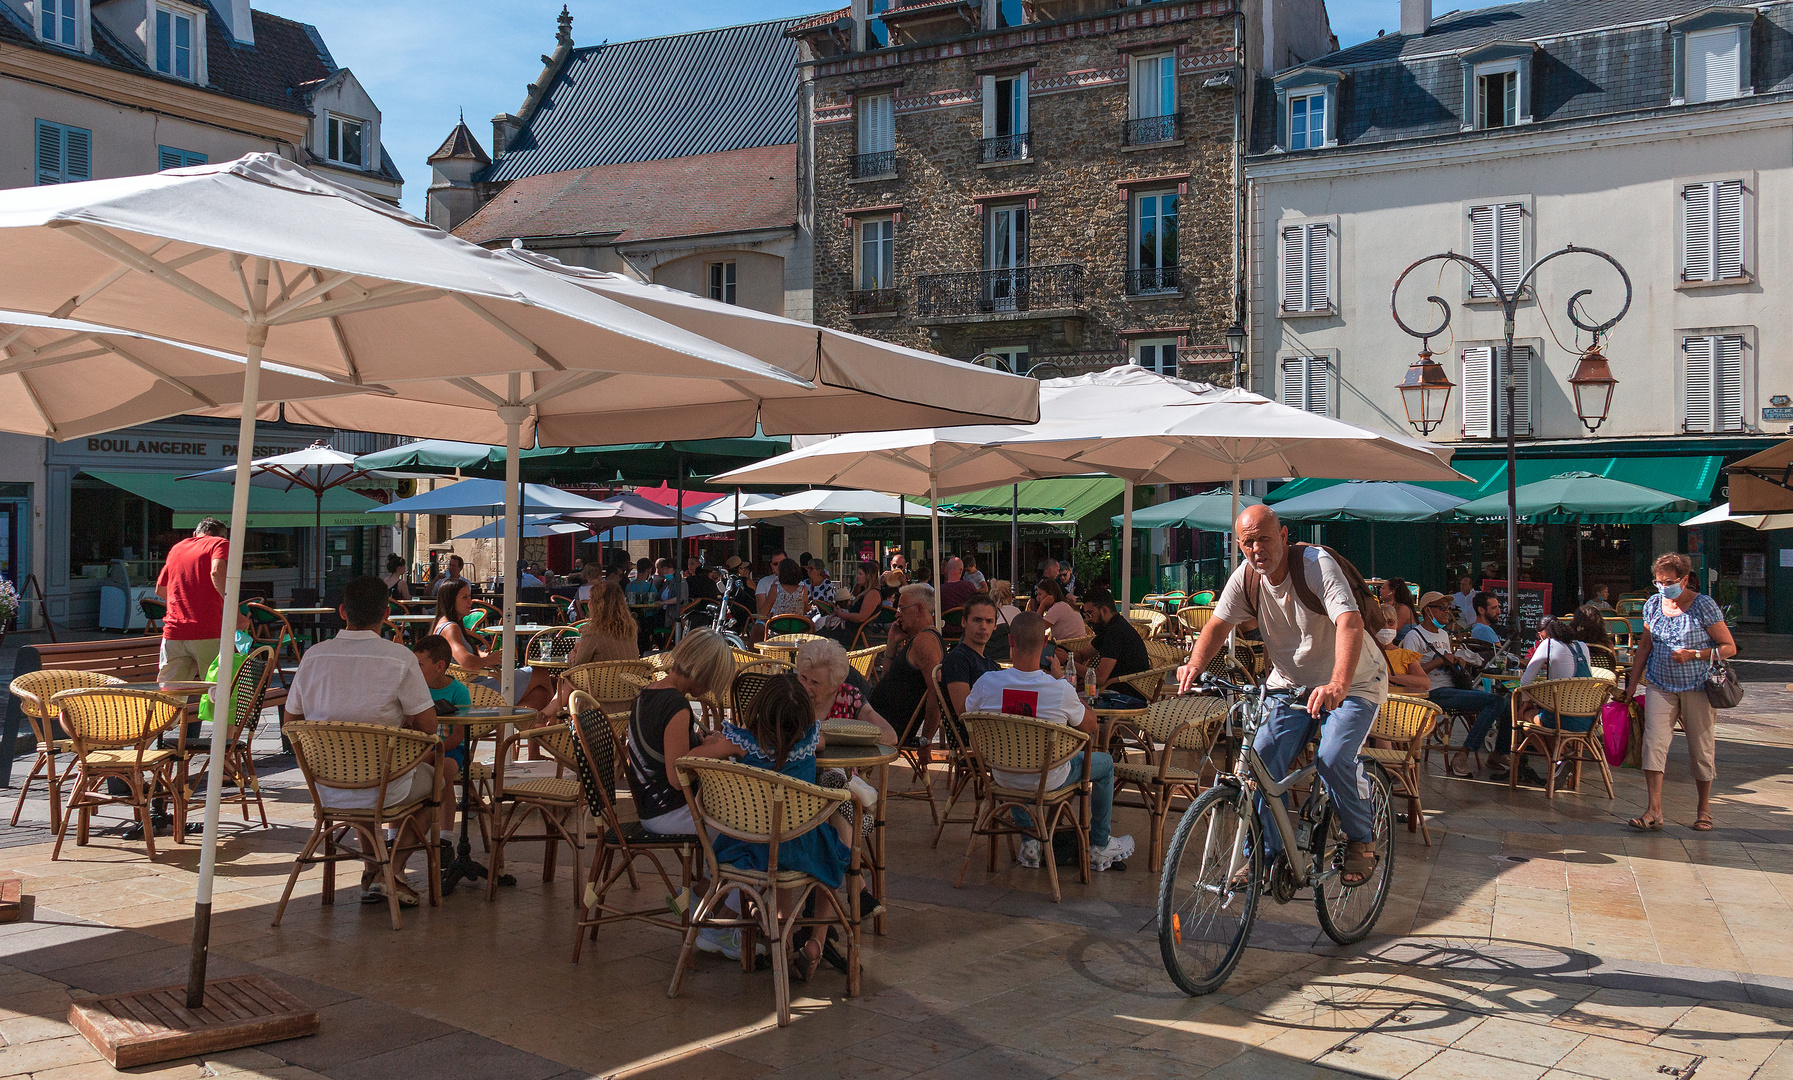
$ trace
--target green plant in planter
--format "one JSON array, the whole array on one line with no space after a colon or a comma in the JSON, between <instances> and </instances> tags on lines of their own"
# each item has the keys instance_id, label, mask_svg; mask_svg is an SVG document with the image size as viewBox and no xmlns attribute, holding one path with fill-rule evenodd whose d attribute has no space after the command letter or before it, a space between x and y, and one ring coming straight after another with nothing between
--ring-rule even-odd
<instances>
[{"instance_id":1,"label":"green plant in planter","mask_svg":"<svg viewBox=\"0 0 1793 1080\"><path fill-rule=\"evenodd\" d=\"M0 578L0 637L8 630L11 629L19 607L19 596L16 589L10 581L4 578Z\"/></svg>"}]
</instances>

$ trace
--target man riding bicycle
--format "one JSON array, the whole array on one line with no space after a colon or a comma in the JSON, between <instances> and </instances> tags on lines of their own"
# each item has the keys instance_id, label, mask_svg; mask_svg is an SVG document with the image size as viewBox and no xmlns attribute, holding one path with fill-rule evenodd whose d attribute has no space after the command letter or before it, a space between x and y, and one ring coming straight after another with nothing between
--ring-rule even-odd
<instances>
[{"instance_id":1,"label":"man riding bicycle","mask_svg":"<svg viewBox=\"0 0 1793 1080\"><path fill-rule=\"evenodd\" d=\"M1233 531L1245 559L1232 574L1179 677L1180 690L1191 690L1235 629L1257 624L1271 668L1270 687L1314 686L1305 703L1282 703L1258 731L1253 747L1273 776L1285 775L1304 746L1314 718L1323 718L1316 764L1348 842L1341 880L1347 888L1364 884L1376 868L1371 790L1357 756L1388 693L1388 668L1369 634L1346 572L1329 552L1316 546L1300 545L1302 581L1293 580L1287 531L1270 506L1249 506L1238 517ZM1267 806L1258 807L1268 858L1280 853L1282 841ZM1379 626L1380 611L1370 619Z\"/></svg>"}]
</instances>

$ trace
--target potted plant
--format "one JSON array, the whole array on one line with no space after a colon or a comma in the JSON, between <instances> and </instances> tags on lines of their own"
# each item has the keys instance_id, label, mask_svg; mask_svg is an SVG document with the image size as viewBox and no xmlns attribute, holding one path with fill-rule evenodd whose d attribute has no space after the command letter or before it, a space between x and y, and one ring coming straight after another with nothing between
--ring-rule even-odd
<instances>
[{"instance_id":1,"label":"potted plant","mask_svg":"<svg viewBox=\"0 0 1793 1080\"><path fill-rule=\"evenodd\" d=\"M16 589L10 580L0 576L0 643L4 642L5 635L13 626L19 608L19 597Z\"/></svg>"}]
</instances>

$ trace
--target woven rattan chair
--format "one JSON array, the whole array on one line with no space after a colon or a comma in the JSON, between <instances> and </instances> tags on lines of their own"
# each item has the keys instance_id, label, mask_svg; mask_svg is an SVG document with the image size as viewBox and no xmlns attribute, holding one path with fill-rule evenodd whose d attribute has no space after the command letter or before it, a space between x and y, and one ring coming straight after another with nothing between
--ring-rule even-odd
<instances>
[{"instance_id":1,"label":"woven rattan chair","mask_svg":"<svg viewBox=\"0 0 1793 1080\"><path fill-rule=\"evenodd\" d=\"M337 722L302 721L286 724L286 732L312 798L314 817L313 831L295 861L271 924L277 928L303 868L320 863L324 866L323 905L335 904L335 863L346 860L363 861L378 872L386 892L394 930L403 929L395 869L407 853L422 849L427 857L428 898L432 907L441 905L441 875L438 814L440 774L429 790L395 802L388 799L388 788L396 781L409 784L409 774L440 741L437 736L387 725ZM324 792L337 796L350 792L372 792L373 806L354 808L325 806ZM387 826L397 827L392 842L386 839ZM352 834L355 844L344 845Z\"/></svg>"},{"instance_id":2,"label":"woven rattan chair","mask_svg":"<svg viewBox=\"0 0 1793 1080\"><path fill-rule=\"evenodd\" d=\"M875 669L879 659L886 650L882 647L856 650L848 653L847 658L851 667L868 680L872 680L872 674Z\"/></svg>"},{"instance_id":3,"label":"woven rattan chair","mask_svg":"<svg viewBox=\"0 0 1793 1080\"><path fill-rule=\"evenodd\" d=\"M300 652L292 626L285 615L266 604L255 602L247 602L240 605L240 610L250 618L249 634L256 645L266 645L273 649L274 674L278 676L282 686L290 685L291 674L287 666L288 660L295 668L301 661Z\"/></svg>"},{"instance_id":4,"label":"woven rattan chair","mask_svg":"<svg viewBox=\"0 0 1793 1080\"><path fill-rule=\"evenodd\" d=\"M531 637L523 651L525 665L533 665L539 662L565 663L578 645L580 634L579 627L562 625L540 631Z\"/></svg>"},{"instance_id":5,"label":"woven rattan chair","mask_svg":"<svg viewBox=\"0 0 1793 1080\"><path fill-rule=\"evenodd\" d=\"M1441 707L1424 698L1392 694L1381 707L1369 733L1368 739L1396 743L1395 747L1377 747L1366 744L1359 756L1379 762L1395 784L1393 796L1407 798L1408 832L1419 832L1428 847L1431 843L1420 790L1427 737L1443 715Z\"/></svg>"},{"instance_id":6,"label":"woven rattan chair","mask_svg":"<svg viewBox=\"0 0 1793 1080\"><path fill-rule=\"evenodd\" d=\"M1142 638L1148 639L1157 636L1170 620L1162 612L1144 607L1135 607L1126 613L1126 618L1131 622Z\"/></svg>"},{"instance_id":7,"label":"woven rattan chair","mask_svg":"<svg viewBox=\"0 0 1793 1080\"><path fill-rule=\"evenodd\" d=\"M542 881L553 882L556 873L559 844L565 842L573 854L573 882L580 882L585 834L585 795L577 778L576 738L565 723L515 731L499 745L496 760L503 760L513 747L532 741L572 775L507 781L501 768L496 772L493 791L494 827L487 887L487 901L495 899L506 847L514 842L544 842ZM520 832L533 814L541 824L540 832ZM582 906L575 890L574 907Z\"/></svg>"},{"instance_id":8,"label":"woven rattan chair","mask_svg":"<svg viewBox=\"0 0 1793 1080\"><path fill-rule=\"evenodd\" d=\"M791 1014L787 945L797 928L839 926L847 942L847 996L859 995L859 925L839 894L805 872L779 867L779 845L820 828L832 828L829 818L849 797L845 791L827 789L772 772L732 762L686 757L676 763L694 819L701 825L699 836L711 884L693 911L668 994L677 997L701 928L741 927L743 964L752 968L755 934L763 935L772 959L775 1003L779 1027L789 1026ZM709 832L768 846L768 868L763 871L743 869L717 862ZM858 889L860 846L855 843L845 884L850 891ZM727 895L734 894L739 917L728 917L719 904ZM787 915L779 917L777 892L788 892ZM802 913L811 897L816 899L817 915L807 917Z\"/></svg>"},{"instance_id":9,"label":"woven rattan chair","mask_svg":"<svg viewBox=\"0 0 1793 1080\"><path fill-rule=\"evenodd\" d=\"M948 803L939 817L932 846L938 848L945 827L949 824L976 824L975 808L984 796L982 774L978 769L963 722L953 708L942 681L943 665L936 665L927 675L928 694L935 700L941 721L938 731L948 767ZM968 789L973 793L973 816L954 818L952 814L954 807Z\"/></svg>"},{"instance_id":10,"label":"woven rattan chair","mask_svg":"<svg viewBox=\"0 0 1793 1080\"><path fill-rule=\"evenodd\" d=\"M143 828L149 857L155 858L154 826L151 820L151 800L164 797L172 802L175 843L184 843L187 789L184 727L177 727L177 748L158 748L158 737L183 715L182 704L154 692L101 686L63 690L50 698L50 707L59 714L76 758L75 779L52 853L52 860L58 859L71 818L77 822L77 846L88 844L92 810L107 805L131 806ZM129 793L121 796L104 795L104 780L121 779Z\"/></svg>"},{"instance_id":11,"label":"woven rattan chair","mask_svg":"<svg viewBox=\"0 0 1793 1080\"><path fill-rule=\"evenodd\" d=\"M1590 666L1590 677L1597 678L1615 684L1618 682L1618 675L1615 671L1599 665Z\"/></svg>"},{"instance_id":12,"label":"woven rattan chair","mask_svg":"<svg viewBox=\"0 0 1793 1080\"><path fill-rule=\"evenodd\" d=\"M1592 677L1537 681L1518 688L1511 697L1515 735L1509 775L1509 788L1515 788L1526 753L1537 753L1545 757L1549 767L1546 776L1546 798L1555 798L1558 766L1573 762L1569 788L1579 791L1583 761L1597 762L1610 799L1616 797L1605 755L1600 714L1603 705L1618 693L1614 682ZM1530 722L1518 722L1523 697L1535 703L1539 712ZM1566 730L1560 725L1563 719L1587 720L1588 727L1581 731Z\"/></svg>"},{"instance_id":13,"label":"woven rattan chair","mask_svg":"<svg viewBox=\"0 0 1793 1080\"><path fill-rule=\"evenodd\" d=\"M233 681L231 718L223 763L224 779L235 787L221 793L219 804L234 803L239 805L245 822L250 821L250 806L252 800L265 828L269 825L251 751L252 742L260 721L263 700L273 667L273 650L266 645L251 650L244 658ZM190 776L204 777L207 765L204 759L209 756L210 740L194 748L194 759L189 765Z\"/></svg>"},{"instance_id":14,"label":"woven rattan chair","mask_svg":"<svg viewBox=\"0 0 1793 1080\"><path fill-rule=\"evenodd\" d=\"M768 636L812 636L814 624L807 616L795 614L780 614L768 618L766 623Z\"/></svg>"},{"instance_id":15,"label":"woven rattan chair","mask_svg":"<svg viewBox=\"0 0 1793 1080\"><path fill-rule=\"evenodd\" d=\"M54 710L49 704L50 697L65 690L117 685L121 680L100 673L70 670L49 669L23 674L11 682L10 691L18 700L36 741L36 756L31 770L23 782L11 821L16 827L32 782L41 772L48 784L51 831L60 832L63 809L60 784L75 770L76 763L72 756L66 768L58 769L58 753L73 754L74 746L72 739L60 737Z\"/></svg>"},{"instance_id":16,"label":"woven rattan chair","mask_svg":"<svg viewBox=\"0 0 1793 1080\"><path fill-rule=\"evenodd\" d=\"M992 772L985 775L985 797L981 800L964 861L954 884L961 887L980 836L988 839L990 872L996 869L996 838L1022 836L1040 841L1055 903L1062 900L1051 838L1060 824L1071 824L1077 835L1080 881L1089 883L1089 764L1092 742L1083 731L1050 721L1000 713L967 713L963 717L978 768L1038 778L1028 787L1009 787L997 783ZM1056 789L1047 789L1048 773L1082 754L1084 776ZM1009 812L1016 809L1026 812L1031 825L1019 826Z\"/></svg>"},{"instance_id":17,"label":"woven rattan chair","mask_svg":"<svg viewBox=\"0 0 1793 1080\"><path fill-rule=\"evenodd\" d=\"M1164 831L1175 800L1192 801L1200 791L1202 780L1213 773L1210 757L1228 708L1224 698L1186 695L1153 702L1140 716L1119 721L1110 730L1110 753L1120 742L1144 749L1143 761L1122 760L1117 754L1114 762L1115 806L1134 806L1147 810L1151 822L1148 851L1151 872L1159 871L1164 848ZM1139 790L1140 802L1123 801L1121 792L1130 786Z\"/></svg>"},{"instance_id":18,"label":"woven rattan chair","mask_svg":"<svg viewBox=\"0 0 1793 1080\"><path fill-rule=\"evenodd\" d=\"M739 669L733 679L730 692L730 710L736 724L741 723L755 697L775 678L790 671L787 665L767 663Z\"/></svg>"},{"instance_id":19,"label":"woven rattan chair","mask_svg":"<svg viewBox=\"0 0 1793 1080\"><path fill-rule=\"evenodd\" d=\"M1114 676L1102 684L1101 690L1117 689L1123 686L1130 688L1132 692L1143 699L1148 705L1162 698L1167 686L1167 681L1176 675L1177 667L1173 665L1154 668L1146 671L1123 676Z\"/></svg>"},{"instance_id":20,"label":"woven rattan chair","mask_svg":"<svg viewBox=\"0 0 1793 1080\"><path fill-rule=\"evenodd\" d=\"M1618 660L1616 649L1595 643L1585 643L1592 665L1615 671L1621 666Z\"/></svg>"},{"instance_id":21,"label":"woven rattan chair","mask_svg":"<svg viewBox=\"0 0 1793 1080\"><path fill-rule=\"evenodd\" d=\"M652 664L639 660L618 660L583 664L561 672L560 679L573 689L583 691L600 702L607 711L628 710L641 690L658 677Z\"/></svg>"},{"instance_id":22,"label":"woven rattan chair","mask_svg":"<svg viewBox=\"0 0 1793 1080\"><path fill-rule=\"evenodd\" d=\"M446 673L452 678L469 686L478 685L477 680L483 678L488 677L486 672L479 670L463 667L457 664L449 663Z\"/></svg>"},{"instance_id":23,"label":"woven rattan chair","mask_svg":"<svg viewBox=\"0 0 1793 1080\"><path fill-rule=\"evenodd\" d=\"M1632 623L1627 617L1609 615L1601 617L1608 636L1619 646L1630 647L1634 644L1633 639Z\"/></svg>"},{"instance_id":24,"label":"woven rattan chair","mask_svg":"<svg viewBox=\"0 0 1793 1080\"><path fill-rule=\"evenodd\" d=\"M595 941L599 927L613 922L638 920L684 933L686 917L673 915L665 900L691 887L699 841L695 834L657 834L648 832L632 814L627 820L619 811L613 796L624 750L613 721L590 696L576 691L568 702L569 723L577 754L579 779L598 845L582 888L572 961L577 963L587 935ZM631 891L640 891L634 867L637 859L647 859L667 891L644 906L622 906L610 894L627 874ZM661 856L676 858L681 880L675 886Z\"/></svg>"},{"instance_id":25,"label":"woven rattan chair","mask_svg":"<svg viewBox=\"0 0 1793 1080\"><path fill-rule=\"evenodd\" d=\"M1188 604L1178 609L1177 616L1183 627L1186 635L1192 637L1199 634L1213 614L1214 607L1211 602L1206 604Z\"/></svg>"},{"instance_id":26,"label":"woven rattan chair","mask_svg":"<svg viewBox=\"0 0 1793 1080\"><path fill-rule=\"evenodd\" d=\"M930 771L934 738L939 732L926 732L926 726L931 698L925 691L910 716L898 731L898 752L911 769L911 788L891 793L890 797L927 802L931 818L938 830L940 822L939 808L933 792Z\"/></svg>"},{"instance_id":27,"label":"woven rattan chair","mask_svg":"<svg viewBox=\"0 0 1793 1080\"><path fill-rule=\"evenodd\" d=\"M851 651L865 650L874 642L882 642L887 640L890 626L896 622L895 609L887 608L880 608L873 617L860 624L853 641Z\"/></svg>"},{"instance_id":28,"label":"woven rattan chair","mask_svg":"<svg viewBox=\"0 0 1793 1080\"><path fill-rule=\"evenodd\" d=\"M1145 640L1147 653L1153 667L1168 667L1173 669L1187 662L1191 651L1182 645L1173 641L1159 638Z\"/></svg>"}]
</instances>

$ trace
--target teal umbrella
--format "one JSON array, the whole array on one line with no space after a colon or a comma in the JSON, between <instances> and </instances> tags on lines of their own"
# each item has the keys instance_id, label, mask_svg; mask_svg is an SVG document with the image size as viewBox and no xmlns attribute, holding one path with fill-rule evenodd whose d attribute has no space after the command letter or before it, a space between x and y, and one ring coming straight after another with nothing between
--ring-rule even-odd
<instances>
[{"instance_id":1,"label":"teal umbrella","mask_svg":"<svg viewBox=\"0 0 1793 1080\"><path fill-rule=\"evenodd\" d=\"M1585 597L1581 548L1583 523L1634 519L1638 515L1687 512L1698 508L1694 501L1654 489L1583 472L1567 472L1516 488L1516 508L1522 521L1576 524L1578 596ZM1504 492L1461 504L1454 513L1461 518L1504 518L1508 508Z\"/></svg>"},{"instance_id":2,"label":"teal umbrella","mask_svg":"<svg viewBox=\"0 0 1793 1080\"><path fill-rule=\"evenodd\" d=\"M1373 577L1376 572L1375 526L1377 522L1414 522L1430 520L1464 503L1461 498L1409 483L1385 481L1347 481L1276 503L1274 509L1283 520L1324 521L1356 521L1370 523L1370 569Z\"/></svg>"},{"instance_id":3,"label":"teal umbrella","mask_svg":"<svg viewBox=\"0 0 1793 1080\"><path fill-rule=\"evenodd\" d=\"M1233 497L1230 489L1207 492L1137 510L1133 513L1133 526L1137 529L1166 528L1189 528L1203 531L1231 533L1233 525ZM1242 493L1238 500L1239 509L1262 504L1264 500ZM1110 519L1112 527L1122 527L1122 515L1116 515Z\"/></svg>"}]
</instances>

